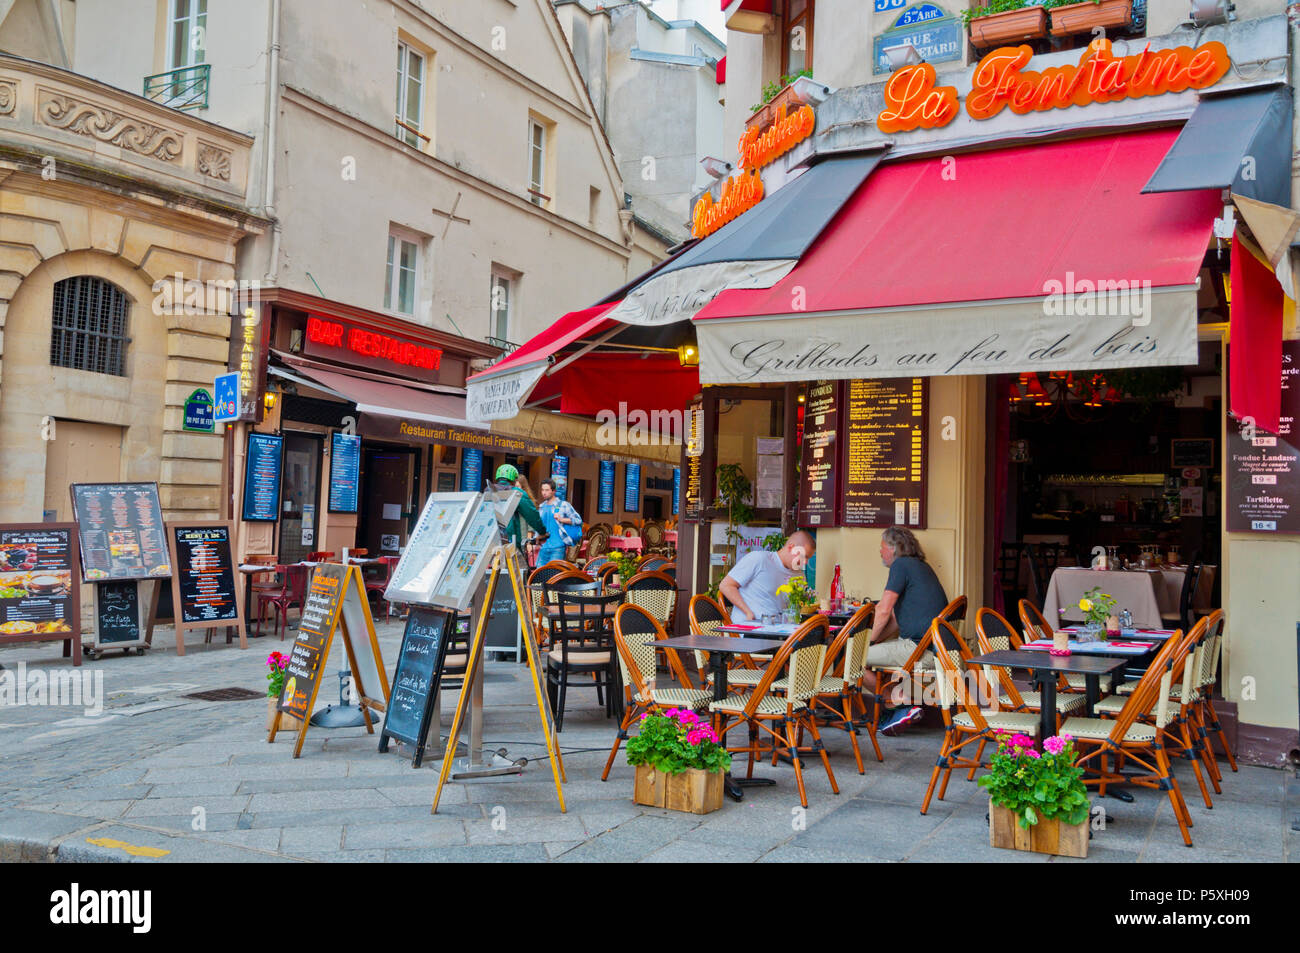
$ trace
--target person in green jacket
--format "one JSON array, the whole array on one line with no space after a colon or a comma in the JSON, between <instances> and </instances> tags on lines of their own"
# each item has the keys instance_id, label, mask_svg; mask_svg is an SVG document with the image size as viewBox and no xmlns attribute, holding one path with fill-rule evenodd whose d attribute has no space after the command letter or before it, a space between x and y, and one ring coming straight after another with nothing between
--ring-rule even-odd
<instances>
[{"instance_id":1,"label":"person in green jacket","mask_svg":"<svg viewBox=\"0 0 1300 953\"><path fill-rule=\"evenodd\" d=\"M496 470L495 481L498 491L512 489L520 495L520 499L506 532L508 540L514 543L522 551L527 528L531 528L540 535L545 535L545 529L536 504L526 490L519 485L521 478L516 466L504 464Z\"/></svg>"}]
</instances>

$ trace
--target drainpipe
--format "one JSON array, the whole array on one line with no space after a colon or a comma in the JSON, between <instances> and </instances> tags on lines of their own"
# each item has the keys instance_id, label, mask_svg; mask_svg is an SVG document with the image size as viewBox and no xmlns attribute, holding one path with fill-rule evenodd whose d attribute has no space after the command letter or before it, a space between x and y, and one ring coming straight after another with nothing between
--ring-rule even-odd
<instances>
[{"instance_id":1,"label":"drainpipe","mask_svg":"<svg viewBox=\"0 0 1300 953\"><path fill-rule=\"evenodd\" d=\"M278 122L280 40L279 35L281 0L271 0L268 29L269 38L267 57L267 86L264 129L264 197L262 211L264 216L272 221L272 233L265 278L269 286L274 287L277 283L278 256L281 232L274 204L276 145Z\"/></svg>"}]
</instances>

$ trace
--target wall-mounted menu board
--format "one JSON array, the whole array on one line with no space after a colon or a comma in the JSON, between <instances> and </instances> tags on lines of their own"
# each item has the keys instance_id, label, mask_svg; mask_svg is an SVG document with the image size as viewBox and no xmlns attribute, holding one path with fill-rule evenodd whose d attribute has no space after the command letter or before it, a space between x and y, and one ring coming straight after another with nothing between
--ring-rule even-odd
<instances>
[{"instance_id":1,"label":"wall-mounted menu board","mask_svg":"<svg viewBox=\"0 0 1300 953\"><path fill-rule=\"evenodd\" d=\"M74 518L78 525L83 580L91 582L112 579L139 579L168 577L172 574L156 483L112 483L108 484L71 484L71 492Z\"/></svg>"},{"instance_id":2,"label":"wall-mounted menu board","mask_svg":"<svg viewBox=\"0 0 1300 953\"><path fill-rule=\"evenodd\" d=\"M1227 478L1228 531L1233 532L1252 532L1300 534L1300 428L1300 351L1300 341L1282 341L1280 433L1274 435L1257 429L1251 442L1243 438L1241 421L1233 417L1228 419Z\"/></svg>"},{"instance_id":3,"label":"wall-mounted menu board","mask_svg":"<svg viewBox=\"0 0 1300 953\"><path fill-rule=\"evenodd\" d=\"M172 546L174 570L172 586L172 598L177 628L202 628L236 624L240 621L239 588L236 582L231 545L231 526L224 522L195 522L168 525L168 539Z\"/></svg>"},{"instance_id":4,"label":"wall-mounted menu board","mask_svg":"<svg viewBox=\"0 0 1300 953\"><path fill-rule=\"evenodd\" d=\"M838 454L838 428L843 389L841 381L817 381L809 387L806 395L799 495L798 525L806 527L837 526L839 492Z\"/></svg>"},{"instance_id":5,"label":"wall-mounted menu board","mask_svg":"<svg viewBox=\"0 0 1300 953\"><path fill-rule=\"evenodd\" d=\"M611 461L600 461L599 468L597 513L614 513L614 497L615 463Z\"/></svg>"},{"instance_id":6,"label":"wall-mounted menu board","mask_svg":"<svg viewBox=\"0 0 1300 953\"><path fill-rule=\"evenodd\" d=\"M882 528L896 525L923 529L926 525L927 444L926 439L928 383L925 378L848 380L844 384L844 400L841 411L842 424L841 459L842 500L841 525Z\"/></svg>"},{"instance_id":7,"label":"wall-mounted menu board","mask_svg":"<svg viewBox=\"0 0 1300 953\"><path fill-rule=\"evenodd\" d=\"M37 641L70 640L69 652L78 666L81 662L79 610L80 604L76 525L70 523L0 525L0 644Z\"/></svg>"},{"instance_id":8,"label":"wall-mounted menu board","mask_svg":"<svg viewBox=\"0 0 1300 953\"><path fill-rule=\"evenodd\" d=\"M358 497L361 437L334 432L331 438L331 454L329 478L328 509L330 513L358 513Z\"/></svg>"},{"instance_id":9,"label":"wall-mounted menu board","mask_svg":"<svg viewBox=\"0 0 1300 953\"><path fill-rule=\"evenodd\" d=\"M389 739L393 738L413 746L413 767L420 767L422 760L432 712L436 701L449 638L448 623L454 624L456 615L445 610L415 607L409 613L393 678L389 701L379 743L379 752L387 752Z\"/></svg>"},{"instance_id":10,"label":"wall-mounted menu board","mask_svg":"<svg viewBox=\"0 0 1300 953\"><path fill-rule=\"evenodd\" d=\"M681 480L681 468L678 467L673 469L672 492L672 506L671 510L673 515L678 515L680 510L680 502L682 481Z\"/></svg>"},{"instance_id":11,"label":"wall-mounted menu board","mask_svg":"<svg viewBox=\"0 0 1300 953\"><path fill-rule=\"evenodd\" d=\"M641 465L629 463L624 465L624 510L631 512L638 512L640 508L641 476Z\"/></svg>"},{"instance_id":12,"label":"wall-mounted menu board","mask_svg":"<svg viewBox=\"0 0 1300 953\"><path fill-rule=\"evenodd\" d=\"M684 449L685 465L685 496L683 518L689 521L698 520L702 506L701 499L702 495L703 423L703 403L697 401L688 406L688 424Z\"/></svg>"},{"instance_id":13,"label":"wall-mounted menu board","mask_svg":"<svg viewBox=\"0 0 1300 953\"><path fill-rule=\"evenodd\" d=\"M249 434L245 471L242 516L244 521L274 522L278 519L280 502L283 452L283 436L253 432Z\"/></svg>"},{"instance_id":14,"label":"wall-mounted menu board","mask_svg":"<svg viewBox=\"0 0 1300 953\"><path fill-rule=\"evenodd\" d=\"M462 452L462 457L460 475L460 491L465 492L481 492L483 484L483 456L482 451L476 448L464 448Z\"/></svg>"}]
</instances>

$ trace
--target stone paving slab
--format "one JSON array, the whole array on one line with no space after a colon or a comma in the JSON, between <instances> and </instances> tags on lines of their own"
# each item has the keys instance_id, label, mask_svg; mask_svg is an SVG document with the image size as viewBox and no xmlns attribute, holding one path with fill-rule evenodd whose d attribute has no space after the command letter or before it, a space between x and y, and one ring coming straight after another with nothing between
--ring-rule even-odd
<instances>
[{"instance_id":1,"label":"stone paving slab","mask_svg":"<svg viewBox=\"0 0 1300 953\"><path fill-rule=\"evenodd\" d=\"M403 745L380 755L377 736L360 729L309 729L300 759L292 757L294 734L266 743L264 700L211 704L181 697L188 692L236 685L261 690L266 652L289 643L255 639L247 652L224 644L190 645L180 659L160 632L157 649L142 657L108 657L80 669L103 677L105 714L89 719L79 709L35 706L0 708L0 737L5 745L0 781L0 859L151 863L198 861L269 862L860 862L865 861L1034 863L1300 861L1300 833L1289 829L1300 808L1300 785L1293 772L1247 767L1225 774L1213 811L1204 806L1188 763L1174 766L1194 820L1194 849L1183 847L1166 795L1138 788L1133 804L1093 797L1098 815L1087 862L997 849L988 846L985 794L958 772L925 816L919 810L941 736L933 725L917 726L900 738L882 738L883 764L865 749L865 774L857 774L847 735L824 732L840 794L834 794L820 760L804 764L809 807L801 808L789 765L756 764L753 775L775 779L775 786L746 788L745 799L704 817L633 805L630 796L634 771L620 754L606 782L600 780L615 729L591 693L575 693L560 737L568 779L562 788L568 813L560 813L525 667L509 662L488 663L484 746L530 760L522 775L448 783L435 816L430 811L440 764L435 756L415 770ZM0 663L53 669L64 663L43 645L0 648ZM392 669L400 639L399 623L379 625L380 648ZM456 695L444 699L442 734L447 734ZM319 703L331 703L332 672Z\"/></svg>"}]
</instances>

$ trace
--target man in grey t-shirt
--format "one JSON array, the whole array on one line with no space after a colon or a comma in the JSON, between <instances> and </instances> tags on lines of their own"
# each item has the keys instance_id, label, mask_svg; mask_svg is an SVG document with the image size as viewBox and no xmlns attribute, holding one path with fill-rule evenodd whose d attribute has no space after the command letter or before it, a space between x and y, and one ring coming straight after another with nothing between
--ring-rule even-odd
<instances>
[{"instance_id":1,"label":"man in grey t-shirt","mask_svg":"<svg viewBox=\"0 0 1300 953\"><path fill-rule=\"evenodd\" d=\"M816 549L811 535L803 531L795 531L779 552L752 551L740 559L720 584L719 591L745 619L752 620L766 615L777 614L789 606L787 602L776 595L776 589L788 582L792 576L802 573L808 559Z\"/></svg>"}]
</instances>

